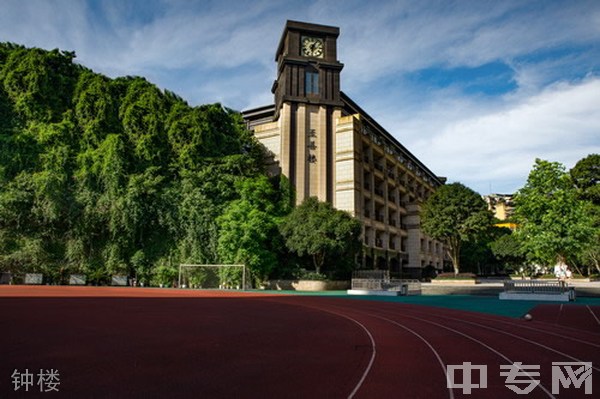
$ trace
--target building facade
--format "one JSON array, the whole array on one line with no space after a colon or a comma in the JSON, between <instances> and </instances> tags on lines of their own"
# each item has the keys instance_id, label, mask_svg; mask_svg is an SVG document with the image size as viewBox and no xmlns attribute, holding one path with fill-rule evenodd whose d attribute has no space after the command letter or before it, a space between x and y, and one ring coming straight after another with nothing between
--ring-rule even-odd
<instances>
[{"instance_id":1,"label":"building facade","mask_svg":"<svg viewBox=\"0 0 600 399\"><path fill-rule=\"evenodd\" d=\"M487 204L489 210L493 212L494 216L501 221L505 221L511 218L514 212L514 203L512 194L490 194L483 197Z\"/></svg>"},{"instance_id":2,"label":"building facade","mask_svg":"<svg viewBox=\"0 0 600 399\"><path fill-rule=\"evenodd\" d=\"M332 203L334 207L348 212L362 222L364 247L363 268L389 269L392 273L421 278L424 270L443 269L445 254L442 244L424 235L420 228L420 206L445 180L432 172L354 102L340 90L340 74L344 65L337 60L337 40L340 28L292 21L288 21L276 51L277 77L273 85L274 105L243 111L243 115L248 127L256 137L273 155L274 167L288 178L295 190L298 203L311 196Z\"/></svg>"}]
</instances>

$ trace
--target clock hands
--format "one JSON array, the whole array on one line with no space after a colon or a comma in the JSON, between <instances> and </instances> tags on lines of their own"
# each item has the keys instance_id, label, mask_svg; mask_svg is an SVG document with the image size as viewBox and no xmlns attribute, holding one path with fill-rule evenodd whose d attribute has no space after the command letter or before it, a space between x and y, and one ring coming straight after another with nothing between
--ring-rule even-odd
<instances>
[{"instance_id":1,"label":"clock hands","mask_svg":"<svg viewBox=\"0 0 600 399\"><path fill-rule=\"evenodd\" d=\"M322 40L314 38L304 38L302 50L304 56L320 57L319 58L323 56L323 44Z\"/></svg>"}]
</instances>

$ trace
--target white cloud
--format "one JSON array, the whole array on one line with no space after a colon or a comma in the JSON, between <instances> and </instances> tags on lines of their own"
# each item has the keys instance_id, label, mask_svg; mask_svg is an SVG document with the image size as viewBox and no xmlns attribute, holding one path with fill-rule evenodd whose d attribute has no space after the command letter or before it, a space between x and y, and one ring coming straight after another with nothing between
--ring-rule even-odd
<instances>
[{"instance_id":1,"label":"white cloud","mask_svg":"<svg viewBox=\"0 0 600 399\"><path fill-rule=\"evenodd\" d=\"M445 174L452 180L462 181L480 192L487 192L489 183L503 181L507 183L498 187L499 191L513 192L524 183L536 157L559 162L570 168L580 159L591 153L600 153L600 78L592 78L575 84L563 83L556 84L537 95L510 103L495 112L487 110L478 114L476 105L471 105L471 114L462 118L457 114L451 115L440 131L430 130L426 122L416 123L423 131L419 132L422 138L406 143L409 148L436 172ZM437 108L443 108L445 104L439 104L424 114L414 116L419 122L433 119L432 113L438 115Z\"/></svg>"},{"instance_id":2,"label":"white cloud","mask_svg":"<svg viewBox=\"0 0 600 399\"><path fill-rule=\"evenodd\" d=\"M196 104L219 101L227 106L239 109L263 105L272 101L270 90L276 72L273 58L286 18L340 26L339 59L346 65L342 73L342 89L430 167L434 172L468 184L482 192L488 192L490 182L497 191L513 191L523 183L536 157L563 162L568 167L590 152L600 152L599 110L600 2L583 0L566 2L466 0L458 2L414 1L315 0L290 2L217 0L188 1L166 0L129 1L3 0L0 16L0 39L37 47L75 50L81 63L108 76L140 75ZM441 90L430 83L408 78L408 74L428 68L477 67L492 62L504 62L514 70L515 91L501 95L466 94L460 84L451 84ZM580 51L560 53L575 46Z\"/></svg>"},{"instance_id":3,"label":"white cloud","mask_svg":"<svg viewBox=\"0 0 600 399\"><path fill-rule=\"evenodd\" d=\"M559 3L504 2L464 1L443 5L427 2L393 3L401 6L374 7L374 11L361 10L357 13L348 7L338 14L336 21L342 26L341 51L346 62L345 78L353 87L359 89L382 76L413 71L434 66L454 67L459 66L473 67L496 61L509 62L516 57L561 46L597 44L600 39L600 33L595 22L598 5L591 2L570 2L568 8Z\"/></svg>"}]
</instances>

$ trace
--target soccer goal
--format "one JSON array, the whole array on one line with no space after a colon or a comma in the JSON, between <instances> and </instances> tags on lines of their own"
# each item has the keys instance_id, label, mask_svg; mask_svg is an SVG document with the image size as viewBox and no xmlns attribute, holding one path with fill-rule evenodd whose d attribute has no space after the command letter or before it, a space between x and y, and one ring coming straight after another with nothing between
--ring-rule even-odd
<instances>
[{"instance_id":1,"label":"soccer goal","mask_svg":"<svg viewBox=\"0 0 600 399\"><path fill-rule=\"evenodd\" d=\"M245 265L241 264L179 264L179 276L178 283L180 288L211 289L238 289L245 290L247 286L246 281L247 274Z\"/></svg>"}]
</instances>

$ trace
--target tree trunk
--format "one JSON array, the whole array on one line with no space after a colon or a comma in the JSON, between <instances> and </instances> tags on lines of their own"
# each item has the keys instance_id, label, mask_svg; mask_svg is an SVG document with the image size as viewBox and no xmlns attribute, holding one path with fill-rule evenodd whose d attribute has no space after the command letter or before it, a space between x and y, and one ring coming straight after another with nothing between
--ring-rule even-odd
<instances>
[{"instance_id":1,"label":"tree trunk","mask_svg":"<svg viewBox=\"0 0 600 399\"><path fill-rule=\"evenodd\" d=\"M448 250L450 258L451 258L454 270L455 275L458 275L460 271L460 239L456 238L449 240L449 250Z\"/></svg>"},{"instance_id":2,"label":"tree trunk","mask_svg":"<svg viewBox=\"0 0 600 399\"><path fill-rule=\"evenodd\" d=\"M313 261L315 268L317 274L320 274L321 268L323 264L324 260L324 254L323 254L318 253L313 255Z\"/></svg>"}]
</instances>

